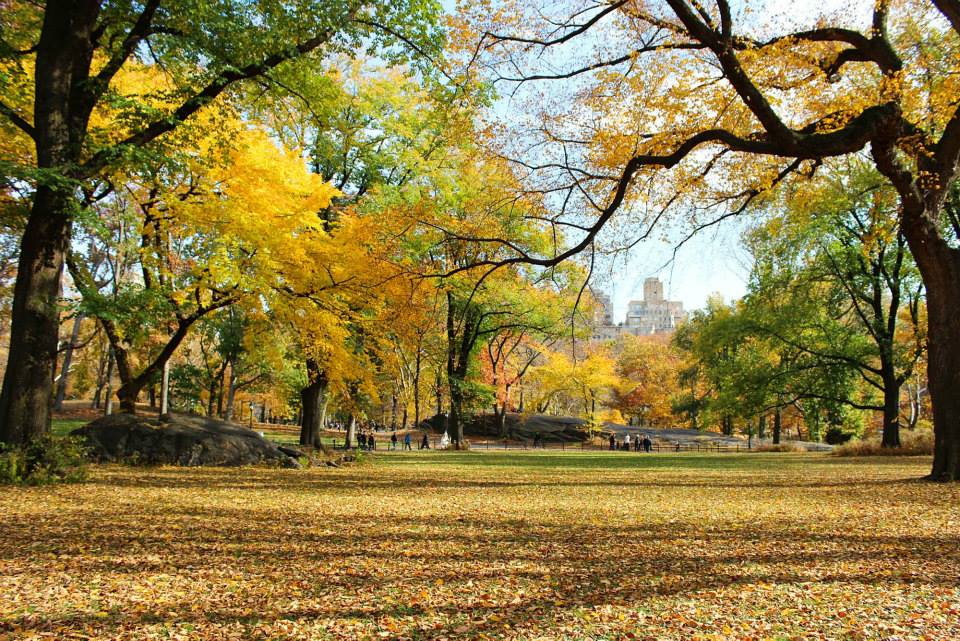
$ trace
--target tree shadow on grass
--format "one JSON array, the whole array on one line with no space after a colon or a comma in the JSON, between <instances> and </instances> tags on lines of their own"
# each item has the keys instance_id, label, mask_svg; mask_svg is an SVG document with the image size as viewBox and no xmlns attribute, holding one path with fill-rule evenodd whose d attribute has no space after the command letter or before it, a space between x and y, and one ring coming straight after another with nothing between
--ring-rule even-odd
<instances>
[{"instance_id":1,"label":"tree shadow on grass","mask_svg":"<svg viewBox=\"0 0 960 641\"><path fill-rule=\"evenodd\" d=\"M591 522L587 511L580 522L566 522L549 514L472 513L381 515L358 512L343 518L312 509L309 504L232 506L148 502L155 488L271 491L344 493L344 502L358 489L413 491L424 480L400 476L390 481L370 481L361 470L339 470L329 477L268 470L173 470L161 468L139 478L121 473L98 479L93 489L143 487L144 505L128 502L108 511L91 504L44 519L28 521L11 514L0 517L0 557L6 572L51 585L60 575L98 585L107 577L121 585L148 585L158 574L195 584L198 594L135 607L121 592L113 596L124 605L104 613L59 613L54 606L15 621L22 631L40 633L69 627L108 638L131 628L172 621L196 625L272 625L286 619L335 626L407 617L437 619L437 626L418 632L422 638L455 637L469 639L538 625L546 629L570 618L574 609L616 605L637 609L656 599L684 599L761 585L843 585L859 594L866 590L955 589L960 566L957 537L948 531L906 537L849 529L845 523L809 523L785 513L752 521L658 520L655 506L645 505L648 517L639 523ZM694 482L624 484L623 479L568 480L556 487L567 492L598 486L729 489L719 474ZM493 490L554 483L477 480L449 479L437 488ZM504 586L510 594L478 599L492 585ZM232 592L221 581L225 576L239 577Z\"/></svg>"}]
</instances>

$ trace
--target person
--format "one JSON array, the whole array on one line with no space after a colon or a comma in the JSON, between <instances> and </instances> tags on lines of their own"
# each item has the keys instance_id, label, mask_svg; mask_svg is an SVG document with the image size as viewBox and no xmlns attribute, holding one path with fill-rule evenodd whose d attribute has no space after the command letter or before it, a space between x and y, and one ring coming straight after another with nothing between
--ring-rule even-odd
<instances>
[{"instance_id":1,"label":"person","mask_svg":"<svg viewBox=\"0 0 960 641\"><path fill-rule=\"evenodd\" d=\"M535 433L533 441L533 445L534 449L538 448L540 444L541 439L541 435L539 433Z\"/></svg>"},{"instance_id":2,"label":"person","mask_svg":"<svg viewBox=\"0 0 960 641\"><path fill-rule=\"evenodd\" d=\"M643 448L646 453L650 453L652 449L652 441L648 435L644 435L643 442Z\"/></svg>"},{"instance_id":3,"label":"person","mask_svg":"<svg viewBox=\"0 0 960 641\"><path fill-rule=\"evenodd\" d=\"M623 445L623 449L629 453L630 449L631 438L628 432L627 434L624 435Z\"/></svg>"},{"instance_id":4,"label":"person","mask_svg":"<svg viewBox=\"0 0 960 641\"><path fill-rule=\"evenodd\" d=\"M639 434L638 436L634 441L634 448L635 452L639 452L641 451L641 447L642 441L639 437Z\"/></svg>"},{"instance_id":5,"label":"person","mask_svg":"<svg viewBox=\"0 0 960 641\"><path fill-rule=\"evenodd\" d=\"M420 445L420 449L430 449L430 447L427 433L425 432L424 431L422 440Z\"/></svg>"},{"instance_id":6,"label":"person","mask_svg":"<svg viewBox=\"0 0 960 641\"><path fill-rule=\"evenodd\" d=\"M411 435L409 432L405 435L404 442L404 450L408 450L412 451Z\"/></svg>"},{"instance_id":7,"label":"person","mask_svg":"<svg viewBox=\"0 0 960 641\"><path fill-rule=\"evenodd\" d=\"M372 430L368 435L368 448L371 452L376 449L376 441L375 436Z\"/></svg>"},{"instance_id":8,"label":"person","mask_svg":"<svg viewBox=\"0 0 960 641\"><path fill-rule=\"evenodd\" d=\"M397 448L398 438L396 433L395 430L391 436L391 442L390 449L392 450L396 450Z\"/></svg>"},{"instance_id":9,"label":"person","mask_svg":"<svg viewBox=\"0 0 960 641\"><path fill-rule=\"evenodd\" d=\"M615 435L611 433L609 437L609 448L611 451L615 451L616 447L616 440Z\"/></svg>"}]
</instances>

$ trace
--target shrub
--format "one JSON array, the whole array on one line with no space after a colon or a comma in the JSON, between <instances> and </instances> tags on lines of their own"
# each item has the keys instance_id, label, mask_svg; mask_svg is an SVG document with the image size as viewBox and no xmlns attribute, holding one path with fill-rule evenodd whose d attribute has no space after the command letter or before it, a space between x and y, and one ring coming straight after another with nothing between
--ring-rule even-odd
<instances>
[{"instance_id":1,"label":"shrub","mask_svg":"<svg viewBox=\"0 0 960 641\"><path fill-rule=\"evenodd\" d=\"M897 448L886 448L881 446L881 439L877 437L861 440L855 440L837 447L833 451L833 455L846 457L859 456L908 456L933 455L934 439L932 431L918 429L913 431L901 430L901 446Z\"/></svg>"},{"instance_id":2,"label":"shrub","mask_svg":"<svg viewBox=\"0 0 960 641\"><path fill-rule=\"evenodd\" d=\"M844 431L838 426L832 426L825 432L824 439L826 443L834 445L841 445L851 440L853 434Z\"/></svg>"},{"instance_id":3,"label":"shrub","mask_svg":"<svg viewBox=\"0 0 960 641\"><path fill-rule=\"evenodd\" d=\"M60 482L75 482L87 479L87 465L86 450L81 437L60 437L47 434L24 446L0 449L0 483L10 483L36 485Z\"/></svg>"}]
</instances>

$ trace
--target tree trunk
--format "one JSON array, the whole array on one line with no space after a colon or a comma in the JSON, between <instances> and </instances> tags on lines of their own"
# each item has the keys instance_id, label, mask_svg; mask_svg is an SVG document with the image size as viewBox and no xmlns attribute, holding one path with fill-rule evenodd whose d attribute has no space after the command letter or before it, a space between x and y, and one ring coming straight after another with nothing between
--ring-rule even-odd
<instances>
[{"instance_id":1,"label":"tree trunk","mask_svg":"<svg viewBox=\"0 0 960 641\"><path fill-rule=\"evenodd\" d=\"M79 312L74 319L70 340L64 353L64 358L61 370L61 374L57 386L56 397L54 405L54 410L61 411L63 407L63 403L68 385L71 364L74 350L78 340L83 316Z\"/></svg>"},{"instance_id":2,"label":"tree trunk","mask_svg":"<svg viewBox=\"0 0 960 641\"><path fill-rule=\"evenodd\" d=\"M225 384L227 362L225 361L222 366L219 373L218 378L217 403L216 413L218 417L223 418L224 416L224 406Z\"/></svg>"},{"instance_id":3,"label":"tree trunk","mask_svg":"<svg viewBox=\"0 0 960 641\"><path fill-rule=\"evenodd\" d=\"M68 198L41 184L37 189L29 219L21 243L11 314L10 337L7 365L0 394L0 441L15 445L27 443L49 431L53 386L53 375L57 362L59 319L58 295L70 230L69 217L66 212L70 207Z\"/></svg>"},{"instance_id":4,"label":"tree trunk","mask_svg":"<svg viewBox=\"0 0 960 641\"><path fill-rule=\"evenodd\" d=\"M928 320L928 389L932 403L934 430L934 456L930 479L938 481L960 481L960 316L957 312L957 305L960 300L960 249L951 247L942 236L937 223L939 216L929 215L922 205L906 203L902 207L901 222L903 231L921 274L926 289ZM943 203L925 203L926 209L938 212Z\"/></svg>"},{"instance_id":5,"label":"tree trunk","mask_svg":"<svg viewBox=\"0 0 960 641\"><path fill-rule=\"evenodd\" d=\"M349 417L348 422L346 433L345 449L350 449L355 441L356 427L356 419L355 415L351 413Z\"/></svg>"},{"instance_id":6,"label":"tree trunk","mask_svg":"<svg viewBox=\"0 0 960 641\"><path fill-rule=\"evenodd\" d=\"M758 421L758 438L761 439L765 438L766 430L766 414L760 414Z\"/></svg>"},{"instance_id":7,"label":"tree trunk","mask_svg":"<svg viewBox=\"0 0 960 641\"><path fill-rule=\"evenodd\" d=\"M207 416L211 418L215 415L216 396L217 384L217 377L213 376L210 380L208 388Z\"/></svg>"},{"instance_id":8,"label":"tree trunk","mask_svg":"<svg viewBox=\"0 0 960 641\"><path fill-rule=\"evenodd\" d=\"M395 431L397 427L397 420L398 400L396 391L395 390L392 396L391 413L391 430Z\"/></svg>"},{"instance_id":9,"label":"tree trunk","mask_svg":"<svg viewBox=\"0 0 960 641\"><path fill-rule=\"evenodd\" d=\"M960 251L954 250L955 263L951 283L927 283L929 355L928 370L928 387L932 403L935 440L933 464L930 479L942 481L960 481L960 317L955 306L960 299Z\"/></svg>"},{"instance_id":10,"label":"tree trunk","mask_svg":"<svg viewBox=\"0 0 960 641\"><path fill-rule=\"evenodd\" d=\"M774 414L773 437L773 444L780 444L781 440L782 424L782 416L781 407L776 407Z\"/></svg>"},{"instance_id":11,"label":"tree trunk","mask_svg":"<svg viewBox=\"0 0 960 641\"><path fill-rule=\"evenodd\" d=\"M733 433L733 421L732 416L725 414L721 420L721 430L724 435L731 436Z\"/></svg>"},{"instance_id":12,"label":"tree trunk","mask_svg":"<svg viewBox=\"0 0 960 641\"><path fill-rule=\"evenodd\" d=\"M308 383L300 392L302 409L301 432L299 441L301 445L319 447L321 439L322 424L324 417L327 378L317 362L311 359L306 361L306 367L308 375Z\"/></svg>"},{"instance_id":13,"label":"tree trunk","mask_svg":"<svg viewBox=\"0 0 960 641\"><path fill-rule=\"evenodd\" d=\"M110 349L108 344L107 349L102 352L98 363L98 367L95 394L90 406L94 409L99 409L101 404L101 398L106 381L105 380L105 371L107 367L107 363L109 359Z\"/></svg>"},{"instance_id":14,"label":"tree trunk","mask_svg":"<svg viewBox=\"0 0 960 641\"><path fill-rule=\"evenodd\" d=\"M166 361L161 372L160 402L159 415L162 417L168 416L170 411L169 404L169 385L170 365L169 361Z\"/></svg>"},{"instance_id":15,"label":"tree trunk","mask_svg":"<svg viewBox=\"0 0 960 641\"><path fill-rule=\"evenodd\" d=\"M115 360L115 354L113 348L111 347L108 353L108 362L106 376L104 410L105 415L111 415L113 412L113 373Z\"/></svg>"},{"instance_id":16,"label":"tree trunk","mask_svg":"<svg viewBox=\"0 0 960 641\"><path fill-rule=\"evenodd\" d=\"M508 436L507 426L506 419L506 405L498 412L495 411L495 415L497 422L497 432L500 438L507 438Z\"/></svg>"},{"instance_id":17,"label":"tree trunk","mask_svg":"<svg viewBox=\"0 0 960 641\"><path fill-rule=\"evenodd\" d=\"M230 374L228 384L226 407L224 417L226 421L233 421L234 411L237 379L235 370L236 368L235 363L231 361L230 368Z\"/></svg>"},{"instance_id":18,"label":"tree trunk","mask_svg":"<svg viewBox=\"0 0 960 641\"><path fill-rule=\"evenodd\" d=\"M67 2L52 0L46 3L34 64L34 133L37 168L47 171L48 179L39 181L19 249L19 257L10 320L10 348L0 396L0 441L15 445L27 443L49 431L59 327L59 292L73 216L79 207L68 186L57 176L80 157L92 105L84 101L86 86L79 90L77 85L87 82L93 51L92 42L100 11L100 2Z\"/></svg>"},{"instance_id":19,"label":"tree trunk","mask_svg":"<svg viewBox=\"0 0 960 641\"><path fill-rule=\"evenodd\" d=\"M884 407L883 416L882 447L900 447L901 443L900 438L900 385L895 375L891 372L884 375Z\"/></svg>"}]
</instances>

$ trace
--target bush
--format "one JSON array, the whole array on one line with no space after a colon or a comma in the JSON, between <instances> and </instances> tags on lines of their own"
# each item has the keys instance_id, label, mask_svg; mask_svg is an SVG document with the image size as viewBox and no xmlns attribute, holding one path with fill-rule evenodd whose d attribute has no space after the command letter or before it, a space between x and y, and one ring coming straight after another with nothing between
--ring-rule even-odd
<instances>
[{"instance_id":1,"label":"bush","mask_svg":"<svg viewBox=\"0 0 960 641\"><path fill-rule=\"evenodd\" d=\"M60 437L47 434L24 446L0 449L0 483L37 485L61 482L77 482L87 479L87 454L82 437Z\"/></svg>"},{"instance_id":2,"label":"bush","mask_svg":"<svg viewBox=\"0 0 960 641\"><path fill-rule=\"evenodd\" d=\"M881 439L877 437L861 440L855 440L837 447L833 451L833 455L846 457L859 456L909 456L932 455L934 446L933 432L919 429L914 431L901 430L901 447L895 448L886 448L881 446Z\"/></svg>"},{"instance_id":3,"label":"bush","mask_svg":"<svg viewBox=\"0 0 960 641\"><path fill-rule=\"evenodd\" d=\"M839 426L832 426L825 432L824 439L826 443L834 445L841 445L851 440L853 434L843 431Z\"/></svg>"}]
</instances>

